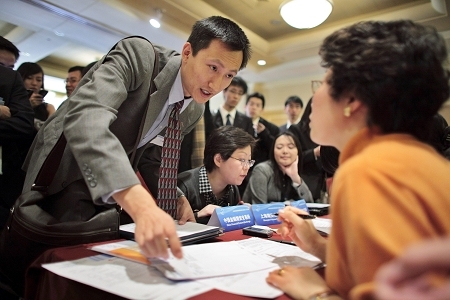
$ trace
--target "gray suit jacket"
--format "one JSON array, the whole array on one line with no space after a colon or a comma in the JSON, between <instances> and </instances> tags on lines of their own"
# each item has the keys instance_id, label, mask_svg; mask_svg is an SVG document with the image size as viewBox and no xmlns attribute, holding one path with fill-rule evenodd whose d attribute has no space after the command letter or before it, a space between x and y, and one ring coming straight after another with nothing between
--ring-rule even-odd
<instances>
[{"instance_id":1,"label":"gray suit jacket","mask_svg":"<svg viewBox=\"0 0 450 300\"><path fill-rule=\"evenodd\" d=\"M156 46L159 56L159 72L154 81L157 91L150 96L149 91L155 56L152 45L144 39L133 37L121 41L84 76L71 96L47 121L40 130L31 148L24 166L27 173L23 191L29 191L45 159L63 131L67 140L67 145L56 175L49 189L49 194L54 194L76 180L84 178L93 200L101 204L99 198L115 190L126 188L139 182L135 172L142 153L149 147L159 147L149 143L138 149L134 162L130 165L129 156L134 146L147 102L150 101L148 109L145 113L146 117L142 135L146 134L156 119L168 98L170 91L181 65L181 56L174 51ZM204 105L192 101L180 116L183 137L193 128L203 114Z\"/></svg>"}]
</instances>

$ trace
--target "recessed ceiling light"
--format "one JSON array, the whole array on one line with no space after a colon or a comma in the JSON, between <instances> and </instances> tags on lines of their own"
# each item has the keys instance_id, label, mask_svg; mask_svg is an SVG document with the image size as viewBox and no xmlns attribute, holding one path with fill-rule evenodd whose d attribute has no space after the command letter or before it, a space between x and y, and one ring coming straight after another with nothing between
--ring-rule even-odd
<instances>
[{"instance_id":1,"label":"recessed ceiling light","mask_svg":"<svg viewBox=\"0 0 450 300\"><path fill-rule=\"evenodd\" d=\"M62 32L55 30L54 29L54 34L61 37L64 36L66 35Z\"/></svg>"},{"instance_id":2,"label":"recessed ceiling light","mask_svg":"<svg viewBox=\"0 0 450 300\"><path fill-rule=\"evenodd\" d=\"M160 28L161 25L159 21L155 19L150 19L149 22L154 28Z\"/></svg>"},{"instance_id":3,"label":"recessed ceiling light","mask_svg":"<svg viewBox=\"0 0 450 300\"><path fill-rule=\"evenodd\" d=\"M262 66L266 65L266 61L264 60L258 60L257 63L258 65Z\"/></svg>"}]
</instances>

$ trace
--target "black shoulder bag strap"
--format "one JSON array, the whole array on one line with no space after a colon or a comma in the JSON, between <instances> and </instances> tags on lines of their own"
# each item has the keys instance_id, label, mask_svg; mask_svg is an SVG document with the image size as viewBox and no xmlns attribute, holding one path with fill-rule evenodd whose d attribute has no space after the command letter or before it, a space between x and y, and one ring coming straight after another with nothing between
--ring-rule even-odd
<instances>
[{"instance_id":1,"label":"black shoulder bag strap","mask_svg":"<svg viewBox=\"0 0 450 300\"><path fill-rule=\"evenodd\" d=\"M52 182L55 175L59 167L62 157L67 142L63 132L55 145L45 160L36 178L35 182L30 190L39 191L46 194L48 187ZM149 94L149 96L157 90L154 83L154 79L159 72L159 58L158 53L152 43L143 37L137 36L131 36L126 38L137 37L142 38L148 41L152 47L155 54L155 58L151 80ZM136 154L137 147L140 141L150 101L148 101L146 105L139 129L135 144L130 158L130 162L133 162ZM108 53L118 45L116 44Z\"/></svg>"}]
</instances>

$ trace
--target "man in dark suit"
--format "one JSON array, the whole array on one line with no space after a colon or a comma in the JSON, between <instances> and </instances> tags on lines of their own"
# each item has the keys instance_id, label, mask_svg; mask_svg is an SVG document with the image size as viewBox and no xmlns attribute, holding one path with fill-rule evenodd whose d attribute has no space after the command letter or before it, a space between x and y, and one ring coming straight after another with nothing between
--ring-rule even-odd
<instances>
[{"instance_id":1,"label":"man in dark suit","mask_svg":"<svg viewBox=\"0 0 450 300\"><path fill-rule=\"evenodd\" d=\"M206 104L204 116L205 124L205 128L206 140L211 132L215 129L226 125L238 127L249 133L250 135L254 136L254 131L251 119L244 114L236 110L236 108L240 101L243 95L247 94L247 83L240 77L235 76L232 80L229 86L223 90L224 102L222 106L221 105L216 113L212 114L209 108L209 103Z\"/></svg>"},{"instance_id":2,"label":"man in dark suit","mask_svg":"<svg viewBox=\"0 0 450 300\"><path fill-rule=\"evenodd\" d=\"M303 102L300 97L294 95L287 98L285 102L285 112L288 117L288 119L287 123L279 127L280 131L283 132L287 131L290 127L292 125L299 123L301 116L301 115L303 108Z\"/></svg>"},{"instance_id":3,"label":"man in dark suit","mask_svg":"<svg viewBox=\"0 0 450 300\"><path fill-rule=\"evenodd\" d=\"M119 41L115 47L85 74L65 104L50 117L38 133L26 160L27 174L23 190L28 192L49 151L55 144L59 136L64 133L67 145L55 177L48 189L50 195L63 190L74 181L84 182L94 204L117 203L128 213L136 224L135 238L145 256L152 257L168 257L168 243L175 257L182 257L181 246L172 217L157 206L155 198L157 190L150 186L151 194L141 185L136 173L138 168L147 185L158 181L164 135L172 108L182 103L179 119L182 137L191 131L203 114L204 103L228 86L237 72L245 67L250 57L250 44L245 34L237 24L223 17L213 16L196 22L188 39L180 53L155 45L157 56L151 44L143 38L131 37ZM177 218L182 222L195 219L188 201L180 192L178 200ZM158 73L153 82L156 88L154 93L150 93L155 60L159 62ZM134 160L130 163L129 158L137 140L138 146ZM142 118L145 117L142 134L138 136Z\"/></svg>"},{"instance_id":4,"label":"man in dark suit","mask_svg":"<svg viewBox=\"0 0 450 300\"><path fill-rule=\"evenodd\" d=\"M315 201L321 199L321 192L326 191L325 178L325 172L322 165L322 160L320 155L321 151L321 146L312 141L310 136L309 117L311 113L312 97L306 106L304 113L301 118L300 122L294 125L290 126L288 130L294 133L298 138L302 148L303 160L303 164L300 176L307 184L312 194Z\"/></svg>"},{"instance_id":5,"label":"man in dark suit","mask_svg":"<svg viewBox=\"0 0 450 300\"><path fill-rule=\"evenodd\" d=\"M34 117L34 113L29 100L28 95L20 75L11 69L0 66L0 167L0 230L2 229L8 217L10 208L21 193L25 175L21 168L35 133L33 123Z\"/></svg>"},{"instance_id":6,"label":"man in dark suit","mask_svg":"<svg viewBox=\"0 0 450 300\"><path fill-rule=\"evenodd\" d=\"M12 43L8 40L1 36L0 37L0 66L13 69L15 64L17 61L19 57L19 49Z\"/></svg>"},{"instance_id":7,"label":"man in dark suit","mask_svg":"<svg viewBox=\"0 0 450 300\"><path fill-rule=\"evenodd\" d=\"M252 120L244 114L236 110L236 108L240 101L243 95L247 94L247 83L240 77L234 77L229 86L223 90L224 100L223 105L219 107L218 111L214 114L211 114L208 103L206 105L204 117L205 123L205 129L206 141L213 130L222 126L234 126L242 129L252 136L255 136ZM244 180L242 184L238 186L241 198L245 190L248 181Z\"/></svg>"},{"instance_id":8,"label":"man in dark suit","mask_svg":"<svg viewBox=\"0 0 450 300\"><path fill-rule=\"evenodd\" d=\"M275 138L280 132L279 128L274 124L268 121L261 117L265 104L265 100L264 96L260 93L257 92L252 94L248 95L245 108L247 116L252 119L252 123L254 128L254 137L258 140L252 157L255 161L255 165L261 162L265 161L269 159L269 153L272 146Z\"/></svg>"}]
</instances>

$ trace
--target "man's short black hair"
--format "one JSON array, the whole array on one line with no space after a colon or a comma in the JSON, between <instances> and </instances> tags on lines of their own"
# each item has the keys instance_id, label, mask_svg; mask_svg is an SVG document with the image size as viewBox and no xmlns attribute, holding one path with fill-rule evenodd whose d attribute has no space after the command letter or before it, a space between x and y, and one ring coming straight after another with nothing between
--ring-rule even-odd
<instances>
[{"instance_id":1,"label":"man's short black hair","mask_svg":"<svg viewBox=\"0 0 450 300\"><path fill-rule=\"evenodd\" d=\"M1 36L0 37L0 50L5 50L12 53L15 56L16 60L16 62L19 57L20 52L19 50L14 44L5 38Z\"/></svg>"},{"instance_id":2,"label":"man's short black hair","mask_svg":"<svg viewBox=\"0 0 450 300\"><path fill-rule=\"evenodd\" d=\"M236 77L233 77L229 86L224 89L225 92L229 87L234 86L242 88L244 94L246 94L248 89L248 87L245 81L245 80L238 76L234 76Z\"/></svg>"},{"instance_id":3,"label":"man's short black hair","mask_svg":"<svg viewBox=\"0 0 450 300\"><path fill-rule=\"evenodd\" d=\"M251 97L252 98L257 98L261 100L262 102L262 108L266 107L265 106L265 99L263 95L263 94L256 92L254 93L253 93L247 96L246 104L248 104L248 103Z\"/></svg>"},{"instance_id":4,"label":"man's short black hair","mask_svg":"<svg viewBox=\"0 0 450 300\"><path fill-rule=\"evenodd\" d=\"M288 97L286 101L285 102L285 108L288 104L292 103L296 103L299 104L302 109L303 107L303 102L300 97L299 97L295 95L293 96Z\"/></svg>"},{"instance_id":5,"label":"man's short black hair","mask_svg":"<svg viewBox=\"0 0 450 300\"><path fill-rule=\"evenodd\" d=\"M191 44L194 57L200 50L208 48L212 40L218 39L222 42L232 51L242 51L243 55L243 59L240 68L241 71L246 66L251 54L250 42L242 29L234 22L226 18L219 16L213 16L197 21L193 26L192 31L187 41Z\"/></svg>"}]
</instances>

